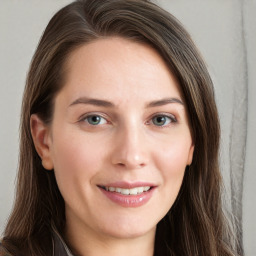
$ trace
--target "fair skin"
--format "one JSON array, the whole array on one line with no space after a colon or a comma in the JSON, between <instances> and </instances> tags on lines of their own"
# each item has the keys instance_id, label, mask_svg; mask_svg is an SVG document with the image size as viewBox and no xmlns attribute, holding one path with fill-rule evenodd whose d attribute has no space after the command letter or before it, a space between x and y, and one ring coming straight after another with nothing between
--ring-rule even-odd
<instances>
[{"instance_id":1,"label":"fair skin","mask_svg":"<svg viewBox=\"0 0 256 256\"><path fill-rule=\"evenodd\" d=\"M177 81L157 52L149 46L119 38L108 38L94 41L75 50L70 56L65 66L66 76L64 87L56 96L53 120L49 126L45 125L36 114L31 116L31 129L36 148L46 169L54 170L60 191L65 201L67 222L65 237L72 249L79 255L93 256L98 255L134 255L146 256L153 255L156 226L172 206L180 189L186 166L192 163L194 147L190 131L186 109ZM135 195L123 195L126 193L135 193Z\"/></svg>"}]
</instances>

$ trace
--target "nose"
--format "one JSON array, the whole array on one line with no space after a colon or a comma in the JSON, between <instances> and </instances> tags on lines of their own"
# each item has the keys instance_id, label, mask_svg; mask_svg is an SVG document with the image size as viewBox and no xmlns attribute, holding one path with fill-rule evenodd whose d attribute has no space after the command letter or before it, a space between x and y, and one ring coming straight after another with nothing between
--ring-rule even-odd
<instances>
[{"instance_id":1,"label":"nose","mask_svg":"<svg viewBox=\"0 0 256 256\"><path fill-rule=\"evenodd\" d=\"M142 130L142 128L135 127L131 128L127 128L123 129L120 129L116 135L113 148L112 157L112 164L121 168L129 170L139 169L144 167L148 164L149 154L149 149L146 144L146 140L145 135Z\"/></svg>"}]
</instances>

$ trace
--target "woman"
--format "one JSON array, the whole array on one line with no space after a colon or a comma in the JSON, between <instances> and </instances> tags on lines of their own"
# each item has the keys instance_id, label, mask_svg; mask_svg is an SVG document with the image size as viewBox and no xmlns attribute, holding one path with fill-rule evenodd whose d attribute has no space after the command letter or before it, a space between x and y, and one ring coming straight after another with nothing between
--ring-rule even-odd
<instances>
[{"instance_id":1,"label":"woman","mask_svg":"<svg viewBox=\"0 0 256 256\"><path fill-rule=\"evenodd\" d=\"M218 165L219 125L211 80L204 63L188 34L174 17L149 1L137 0L79 0L60 10L48 24L33 58L27 80L22 106L20 156L19 171L15 205L4 233L2 244L2 255L86 255L238 255L221 207L221 178Z\"/></svg>"}]
</instances>

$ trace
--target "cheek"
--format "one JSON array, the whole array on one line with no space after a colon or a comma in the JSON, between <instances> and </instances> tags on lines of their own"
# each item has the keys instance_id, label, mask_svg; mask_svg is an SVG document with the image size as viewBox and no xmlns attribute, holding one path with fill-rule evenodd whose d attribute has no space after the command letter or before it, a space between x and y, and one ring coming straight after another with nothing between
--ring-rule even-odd
<instances>
[{"instance_id":1,"label":"cheek","mask_svg":"<svg viewBox=\"0 0 256 256\"><path fill-rule=\"evenodd\" d=\"M167 190L171 190L171 193L177 194L180 188L183 178L189 154L190 146L189 141L178 140L173 142L161 148L163 149L159 151L155 154L157 169L160 170L162 176L163 182L166 186Z\"/></svg>"},{"instance_id":2,"label":"cheek","mask_svg":"<svg viewBox=\"0 0 256 256\"><path fill-rule=\"evenodd\" d=\"M189 137L183 139L182 136L176 136L173 140L172 138L165 142L161 143L161 148L158 146L159 150L155 151L153 157L157 172L160 174L161 180L160 185L158 190L159 196L156 203L158 209L161 209L162 217L168 212L174 203L180 190L183 179L190 147L189 143L190 143Z\"/></svg>"},{"instance_id":3,"label":"cheek","mask_svg":"<svg viewBox=\"0 0 256 256\"><path fill-rule=\"evenodd\" d=\"M175 173L180 171L180 170L185 168L187 164L190 148L191 147L189 142L180 140L176 140L163 146L161 150L157 154L158 164L161 165L164 170L166 170L166 169L175 174Z\"/></svg>"},{"instance_id":4,"label":"cheek","mask_svg":"<svg viewBox=\"0 0 256 256\"><path fill-rule=\"evenodd\" d=\"M102 149L98 147L97 143L94 143L87 138L76 133L69 132L65 134L64 132L59 134L55 138L54 143L53 154L54 168L57 181L60 188L65 186L65 189L70 188L75 186L78 187L87 183L91 180L99 169L101 164L99 158L103 157Z\"/></svg>"}]
</instances>

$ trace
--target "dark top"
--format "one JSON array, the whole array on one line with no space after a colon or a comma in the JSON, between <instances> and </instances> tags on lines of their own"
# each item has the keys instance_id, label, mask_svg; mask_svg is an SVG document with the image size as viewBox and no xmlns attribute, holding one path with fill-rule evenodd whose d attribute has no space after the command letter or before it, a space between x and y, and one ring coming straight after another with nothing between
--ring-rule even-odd
<instances>
[{"instance_id":1,"label":"dark top","mask_svg":"<svg viewBox=\"0 0 256 256\"><path fill-rule=\"evenodd\" d=\"M51 256L76 256L74 255L73 255L68 247L60 235L54 227L53 229L53 236L52 240L53 244L53 255ZM6 249L2 247L0 242L0 256L14 256L16 255L11 255Z\"/></svg>"},{"instance_id":2,"label":"dark top","mask_svg":"<svg viewBox=\"0 0 256 256\"><path fill-rule=\"evenodd\" d=\"M53 256L74 256L71 252L70 250L60 235L54 227L53 230L53 252L54 250Z\"/></svg>"}]
</instances>

